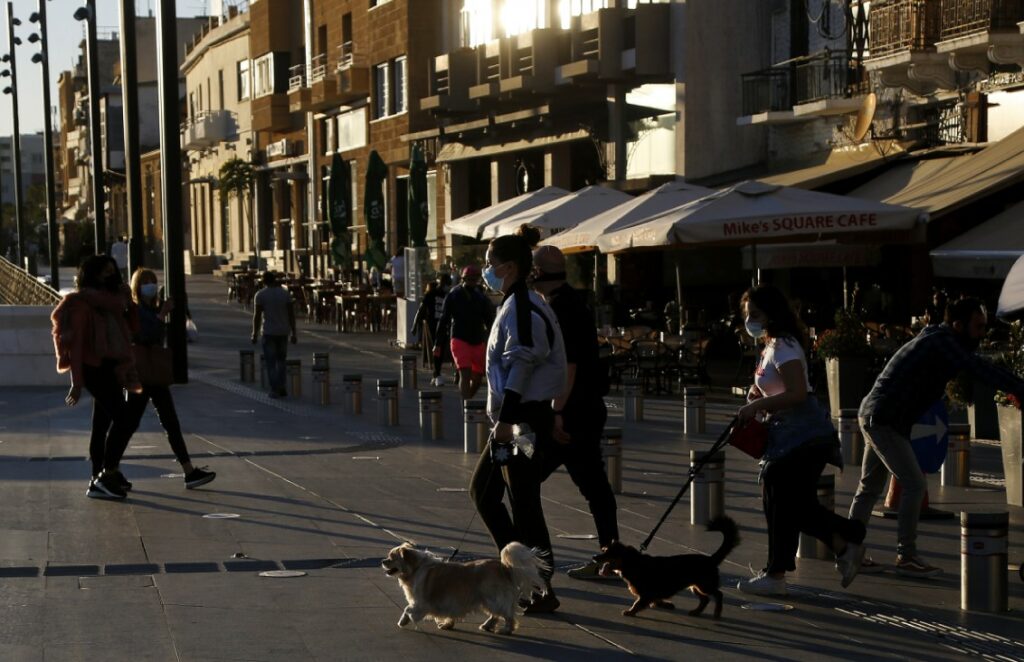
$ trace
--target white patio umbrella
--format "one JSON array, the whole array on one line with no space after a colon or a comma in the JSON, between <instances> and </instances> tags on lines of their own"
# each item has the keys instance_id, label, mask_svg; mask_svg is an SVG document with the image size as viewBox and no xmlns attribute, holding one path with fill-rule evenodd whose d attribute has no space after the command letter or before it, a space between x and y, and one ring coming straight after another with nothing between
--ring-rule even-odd
<instances>
[{"instance_id":1,"label":"white patio umbrella","mask_svg":"<svg viewBox=\"0 0 1024 662\"><path fill-rule=\"evenodd\" d=\"M1011 320L1019 318L1024 310L1024 256L1015 262L1005 280L997 304L997 314L999 318Z\"/></svg>"},{"instance_id":2,"label":"white patio umbrella","mask_svg":"<svg viewBox=\"0 0 1024 662\"><path fill-rule=\"evenodd\" d=\"M516 214L538 207L561 197L569 195L568 191L558 187L548 186L534 191L528 192L465 215L445 224L444 229L445 233L473 237L478 239L482 238L484 229L489 225Z\"/></svg>"},{"instance_id":3,"label":"white patio umbrella","mask_svg":"<svg viewBox=\"0 0 1024 662\"><path fill-rule=\"evenodd\" d=\"M514 233L521 225L526 224L539 229L546 235L578 225L624 203L633 200L633 196L607 187L593 185L528 210L507 217L484 227L482 235L486 239Z\"/></svg>"},{"instance_id":4,"label":"white patio umbrella","mask_svg":"<svg viewBox=\"0 0 1024 662\"><path fill-rule=\"evenodd\" d=\"M693 201L713 192L713 189L690 184L680 179L663 185L649 192L631 199L603 213L541 241L541 245L554 245L566 253L593 250L597 245L598 237L621 228L633 225L638 222Z\"/></svg>"}]
</instances>

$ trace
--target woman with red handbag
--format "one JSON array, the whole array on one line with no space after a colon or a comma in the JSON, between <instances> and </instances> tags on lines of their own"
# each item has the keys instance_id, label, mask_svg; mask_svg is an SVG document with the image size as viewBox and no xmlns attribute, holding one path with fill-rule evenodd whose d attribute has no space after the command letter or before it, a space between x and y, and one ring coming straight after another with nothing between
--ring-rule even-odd
<instances>
[{"instance_id":1,"label":"woman with red handbag","mask_svg":"<svg viewBox=\"0 0 1024 662\"><path fill-rule=\"evenodd\" d=\"M864 553L865 527L858 521L841 517L820 505L816 494L817 482L826 464L842 464L838 454L838 440L830 420L811 391L804 347L806 336L803 326L784 294L774 286L762 285L748 291L742 299L747 333L764 344L747 402L737 413L740 424L755 417L764 419L768 430L760 480L769 540L769 554L766 568L752 579L740 581L737 587L741 592L765 596L786 595L785 572L794 570L800 532L804 532L827 543L837 555L837 569L841 572L843 588L853 581Z\"/></svg>"}]
</instances>

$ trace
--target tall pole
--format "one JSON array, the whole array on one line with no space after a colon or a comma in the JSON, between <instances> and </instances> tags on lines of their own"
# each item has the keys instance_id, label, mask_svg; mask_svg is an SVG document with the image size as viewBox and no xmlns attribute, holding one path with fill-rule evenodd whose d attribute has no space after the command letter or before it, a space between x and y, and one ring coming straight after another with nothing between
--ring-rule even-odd
<instances>
[{"instance_id":1,"label":"tall pole","mask_svg":"<svg viewBox=\"0 0 1024 662\"><path fill-rule=\"evenodd\" d=\"M25 231L22 210L22 174L20 128L19 119L16 56L14 28L13 2L7 2L8 43L9 47L10 86L12 101L12 117L13 121L12 144L12 154L14 177L14 199L17 239L17 259L18 265L24 267Z\"/></svg>"},{"instance_id":2,"label":"tall pole","mask_svg":"<svg viewBox=\"0 0 1024 662\"><path fill-rule=\"evenodd\" d=\"M121 0L120 27L121 31L120 50L126 180L126 188L129 218L129 273L134 272L136 268L144 266L144 227L143 223L138 105L136 51L136 20L134 0Z\"/></svg>"},{"instance_id":3,"label":"tall pole","mask_svg":"<svg viewBox=\"0 0 1024 662\"><path fill-rule=\"evenodd\" d=\"M39 61L41 65L44 113L44 160L46 184L48 246L52 289L59 291L59 243L54 175L52 121L50 95L50 84L48 60L48 42L46 12L46 0L38 0L38 8L39 36L41 48L41 57Z\"/></svg>"},{"instance_id":4,"label":"tall pole","mask_svg":"<svg viewBox=\"0 0 1024 662\"><path fill-rule=\"evenodd\" d=\"M186 383L188 379L185 316L187 305L184 271L184 233L181 204L182 192L182 170L179 128L180 124L179 99L179 72L177 59L176 0L157 0L157 30L158 86L161 152L160 157L163 225L164 229L164 274L166 291L176 303L172 311L168 331L168 343L173 355L174 378L177 383Z\"/></svg>"},{"instance_id":5,"label":"tall pole","mask_svg":"<svg viewBox=\"0 0 1024 662\"><path fill-rule=\"evenodd\" d=\"M88 11L87 24L87 57L90 124L90 142L92 177L91 183L94 213L95 254L105 253L106 245L105 198L103 185L104 169L101 138L100 105L101 85L99 75L99 56L97 40L97 20L95 0L87 0L86 5Z\"/></svg>"}]
</instances>

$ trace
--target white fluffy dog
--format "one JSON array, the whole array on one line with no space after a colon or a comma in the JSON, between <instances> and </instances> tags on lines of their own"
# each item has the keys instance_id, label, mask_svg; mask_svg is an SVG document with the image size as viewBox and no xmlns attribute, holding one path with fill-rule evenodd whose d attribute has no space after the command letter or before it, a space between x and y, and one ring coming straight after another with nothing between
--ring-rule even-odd
<instances>
[{"instance_id":1,"label":"white fluffy dog","mask_svg":"<svg viewBox=\"0 0 1024 662\"><path fill-rule=\"evenodd\" d=\"M476 611L483 611L488 617L480 626L481 630L509 634L516 628L515 611L520 598L529 598L532 593L546 594L546 585L540 573L548 567L534 550L514 541L500 552L500 559L489 559L460 563L444 561L427 552L417 550L407 543L392 549L381 564L387 575L397 577L404 592L408 603L398 623L401 628L411 621L418 623L426 617L432 617L440 629L452 629L456 620ZM499 618L504 620L503 626L496 630Z\"/></svg>"}]
</instances>

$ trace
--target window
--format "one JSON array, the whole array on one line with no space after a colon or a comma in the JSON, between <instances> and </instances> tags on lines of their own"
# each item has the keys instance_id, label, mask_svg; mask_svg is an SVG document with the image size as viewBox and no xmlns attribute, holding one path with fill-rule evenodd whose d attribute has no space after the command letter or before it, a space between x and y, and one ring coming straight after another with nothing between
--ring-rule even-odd
<instances>
[{"instance_id":1,"label":"window","mask_svg":"<svg viewBox=\"0 0 1024 662\"><path fill-rule=\"evenodd\" d=\"M324 153L327 155L333 154L336 149L335 137L336 133L335 128L335 122L334 118L328 118L323 121L321 139L324 146Z\"/></svg>"},{"instance_id":2,"label":"window","mask_svg":"<svg viewBox=\"0 0 1024 662\"><path fill-rule=\"evenodd\" d=\"M374 119L386 117L389 113L390 104L389 93L389 63L385 62L374 66L374 97L373 101L374 109Z\"/></svg>"},{"instance_id":3,"label":"window","mask_svg":"<svg viewBox=\"0 0 1024 662\"><path fill-rule=\"evenodd\" d=\"M369 7L372 8L380 6L388 3L392 0L369 0Z\"/></svg>"},{"instance_id":4,"label":"window","mask_svg":"<svg viewBox=\"0 0 1024 662\"><path fill-rule=\"evenodd\" d=\"M374 82L373 119L379 119L408 111L408 105L406 84L407 62L406 56L401 56L390 61L378 64L374 68Z\"/></svg>"},{"instance_id":5,"label":"window","mask_svg":"<svg viewBox=\"0 0 1024 662\"><path fill-rule=\"evenodd\" d=\"M365 106L339 115L337 119L337 149L342 152L363 147L367 144L367 110Z\"/></svg>"},{"instance_id":6,"label":"window","mask_svg":"<svg viewBox=\"0 0 1024 662\"><path fill-rule=\"evenodd\" d=\"M393 98L393 113L401 113L407 111L406 76L407 61L405 55L394 59L392 70L393 78L392 82Z\"/></svg>"},{"instance_id":7,"label":"window","mask_svg":"<svg viewBox=\"0 0 1024 662\"><path fill-rule=\"evenodd\" d=\"M222 69L218 71L218 86L219 108L224 111L225 108L224 81L224 73Z\"/></svg>"},{"instance_id":8,"label":"window","mask_svg":"<svg viewBox=\"0 0 1024 662\"><path fill-rule=\"evenodd\" d=\"M254 81L253 98L257 98L268 95L273 94L275 90L274 63L273 53L269 53L258 58L253 61L253 66L255 70Z\"/></svg>"},{"instance_id":9,"label":"window","mask_svg":"<svg viewBox=\"0 0 1024 662\"><path fill-rule=\"evenodd\" d=\"M237 63L237 77L238 101L250 99L251 80L250 75L250 60L242 60Z\"/></svg>"}]
</instances>

